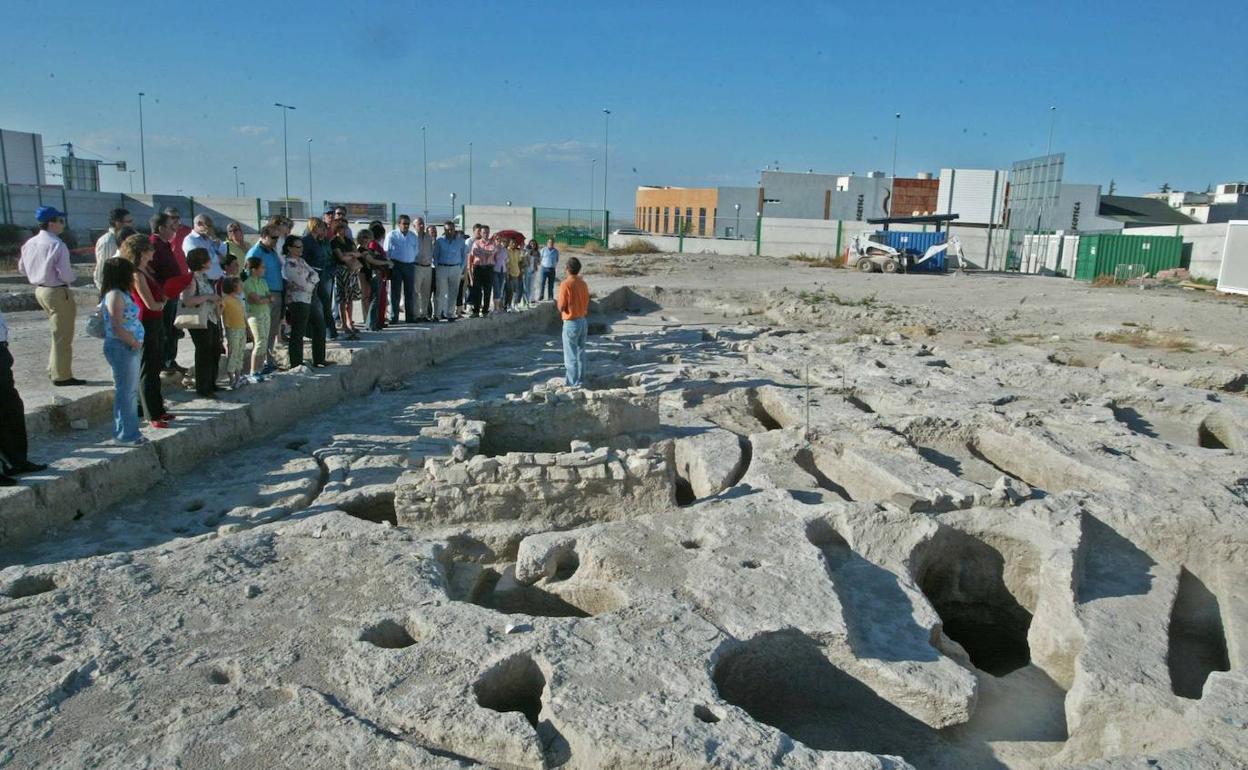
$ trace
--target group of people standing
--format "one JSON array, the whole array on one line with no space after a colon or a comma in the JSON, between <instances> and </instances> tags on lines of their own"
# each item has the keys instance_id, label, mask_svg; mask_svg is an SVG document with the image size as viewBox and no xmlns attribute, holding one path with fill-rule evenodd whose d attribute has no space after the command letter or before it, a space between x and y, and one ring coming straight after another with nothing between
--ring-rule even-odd
<instances>
[{"instance_id":1,"label":"group of people standing","mask_svg":"<svg viewBox=\"0 0 1248 770\"><path fill-rule=\"evenodd\" d=\"M167 409L162 393L162 376L186 376L200 397L214 399L221 388L221 363L224 356L225 388L264 381L278 366L275 349L284 339L289 369L304 366L304 339L311 343L311 368L329 367L325 339L358 339L361 324L376 332L389 324L439 322L523 309L543 299L555 300L555 276L560 256L552 238L544 248L510 230L492 236L488 225L474 224L471 237L459 234L455 221L446 221L442 231L403 214L389 233L379 220L353 233L341 207L309 220L301 236L292 235L293 221L279 214L271 216L254 244L247 244L241 224L228 223L225 240L219 240L211 216L200 214L186 227L177 208L167 208L150 217L150 235L137 232L130 212L119 208L110 213L110 228L96 241L94 279L100 291L99 313L105 354L115 377L114 434L119 442L142 443L140 416L153 428L166 428L177 417ZM70 289L75 278L64 241L65 215L51 206L36 211L40 229L23 247L19 268L36 287L36 298L49 316L53 339L48 374L56 387L86 384L72 374L72 349L76 309ZM179 342L189 332L195 351L192 371L177 362ZM22 449L20 461L6 463L0 449L0 485L6 469L28 464ZM0 365L0 402L7 397ZM569 384L580 382L569 363ZM559 307L568 320L561 286ZM11 389L20 414L21 400ZM354 318L357 301L363 316Z\"/></svg>"}]
</instances>

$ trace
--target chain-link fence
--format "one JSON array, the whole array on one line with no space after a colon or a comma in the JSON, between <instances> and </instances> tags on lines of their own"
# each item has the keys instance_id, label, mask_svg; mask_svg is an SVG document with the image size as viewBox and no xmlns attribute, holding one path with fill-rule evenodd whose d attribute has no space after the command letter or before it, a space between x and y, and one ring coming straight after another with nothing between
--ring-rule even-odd
<instances>
[{"instance_id":1,"label":"chain-link fence","mask_svg":"<svg viewBox=\"0 0 1248 770\"><path fill-rule=\"evenodd\" d=\"M582 209L534 208L534 230L539 243L553 237L556 242L572 246L585 246L590 244L605 247L607 240L604 236L604 225L608 226L610 214L602 210Z\"/></svg>"}]
</instances>

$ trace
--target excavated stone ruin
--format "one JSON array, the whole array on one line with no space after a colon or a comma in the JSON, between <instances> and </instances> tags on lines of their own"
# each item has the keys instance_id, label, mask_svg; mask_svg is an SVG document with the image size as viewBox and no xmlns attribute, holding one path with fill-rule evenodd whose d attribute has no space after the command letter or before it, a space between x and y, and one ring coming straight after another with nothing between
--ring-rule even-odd
<instances>
[{"instance_id":1,"label":"excavated stone ruin","mask_svg":"<svg viewBox=\"0 0 1248 770\"><path fill-rule=\"evenodd\" d=\"M203 461L206 477L232 476L224 489L179 476L142 499L70 525L31 549L8 552L0 578L0 766L365 767L462 768L781 768L804 770L1124 770L1137 767L1236 768L1248 765L1245 572L1248 490L1243 451L1248 408L1240 395L1120 360L1101 368L1064 366L1024 346L941 349L896 337L769 329L723 320L718 305L696 329L666 318L616 316L596 323L589 390L561 388L557 344L545 336L500 345L490 372L465 359L316 415L289 433Z\"/></svg>"}]
</instances>

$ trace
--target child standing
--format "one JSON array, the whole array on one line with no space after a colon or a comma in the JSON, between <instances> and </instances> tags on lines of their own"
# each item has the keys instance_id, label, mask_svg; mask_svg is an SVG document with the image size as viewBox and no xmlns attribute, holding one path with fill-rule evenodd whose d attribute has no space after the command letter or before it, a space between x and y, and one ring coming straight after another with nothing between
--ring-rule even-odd
<instances>
[{"instance_id":1,"label":"child standing","mask_svg":"<svg viewBox=\"0 0 1248 770\"><path fill-rule=\"evenodd\" d=\"M242 294L242 282L236 277L225 277L222 282L222 288L224 299L222 310L225 335L227 356L226 369L227 381L232 389L240 387L244 382L242 371L246 344L246 314Z\"/></svg>"},{"instance_id":2,"label":"child standing","mask_svg":"<svg viewBox=\"0 0 1248 770\"><path fill-rule=\"evenodd\" d=\"M585 350L587 335L587 317L589 301L589 293L586 283L580 276L581 264L578 258L572 257L567 261L566 272L567 276L559 287L556 300L556 305L563 321L562 334L567 386L577 388L582 387L585 367Z\"/></svg>"},{"instance_id":3,"label":"child standing","mask_svg":"<svg viewBox=\"0 0 1248 770\"><path fill-rule=\"evenodd\" d=\"M254 344L251 360L251 382L256 383L264 381L263 370L267 356L266 343L271 326L270 304L271 300L269 286L265 276L266 267L262 257L254 256L247 259L248 277L243 283L243 292L246 299L246 310L247 324L251 331Z\"/></svg>"}]
</instances>

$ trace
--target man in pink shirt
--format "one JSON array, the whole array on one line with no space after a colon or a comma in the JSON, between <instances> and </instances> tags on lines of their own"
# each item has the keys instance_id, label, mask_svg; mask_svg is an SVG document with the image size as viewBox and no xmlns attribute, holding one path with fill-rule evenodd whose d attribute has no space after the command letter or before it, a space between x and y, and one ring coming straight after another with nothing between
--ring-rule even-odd
<instances>
[{"instance_id":1,"label":"man in pink shirt","mask_svg":"<svg viewBox=\"0 0 1248 770\"><path fill-rule=\"evenodd\" d=\"M469 302L472 306L472 317L484 317L489 315L495 268L496 246L490 235L490 227L482 225L481 235L469 245L468 262L469 266L468 281L470 288Z\"/></svg>"},{"instance_id":2,"label":"man in pink shirt","mask_svg":"<svg viewBox=\"0 0 1248 770\"><path fill-rule=\"evenodd\" d=\"M51 329L52 345L49 356L48 374L55 386L71 386L82 385L86 382L72 375L72 346L76 313L76 307L71 291L76 275L71 266L69 250L60 237L66 226L65 214L51 206L41 206L34 212L40 230L22 246L17 268L35 288L35 295L38 302L48 315Z\"/></svg>"}]
</instances>

